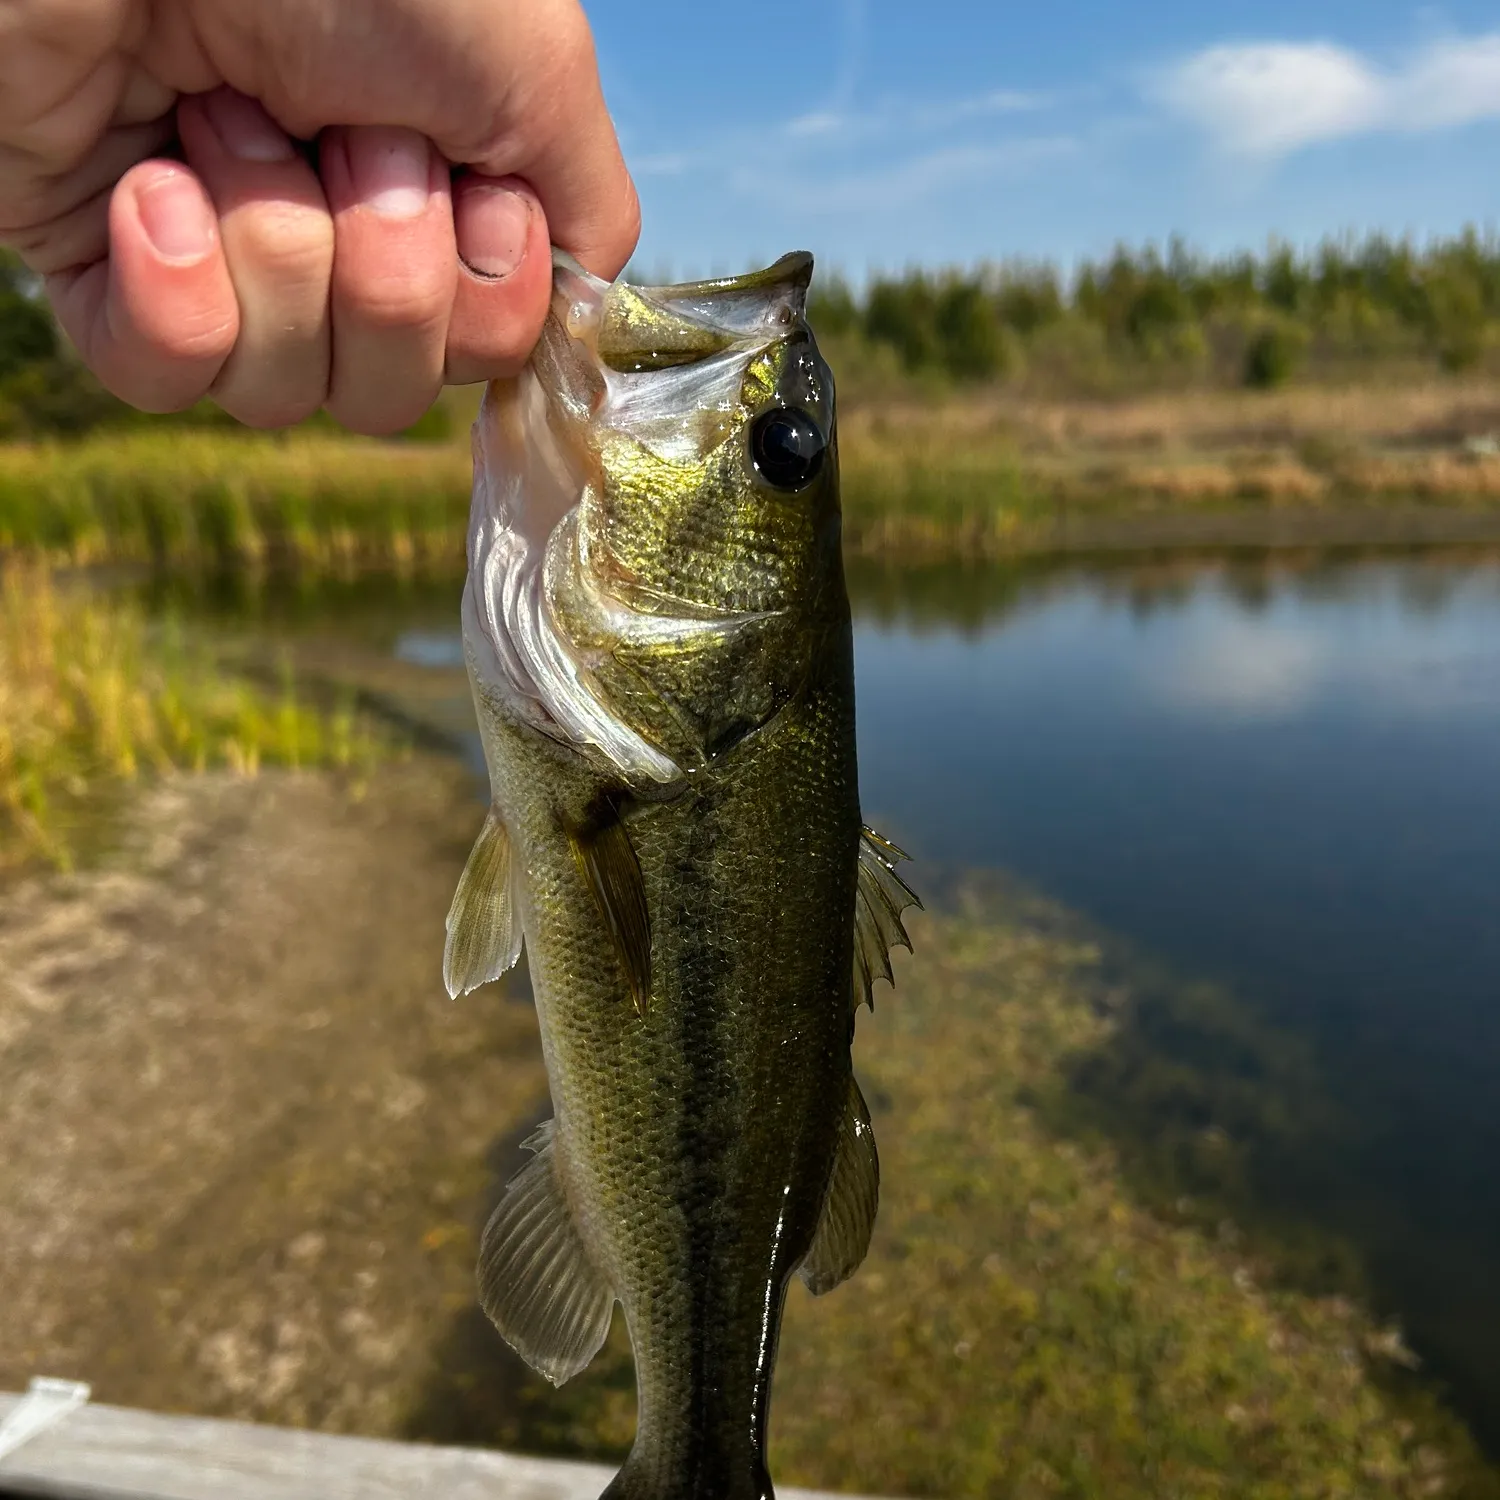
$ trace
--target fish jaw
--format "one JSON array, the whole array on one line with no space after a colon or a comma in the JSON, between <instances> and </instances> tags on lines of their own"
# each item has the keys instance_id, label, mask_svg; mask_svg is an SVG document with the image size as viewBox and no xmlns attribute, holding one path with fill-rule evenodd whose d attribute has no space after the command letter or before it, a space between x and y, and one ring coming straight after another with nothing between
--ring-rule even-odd
<instances>
[{"instance_id":1,"label":"fish jaw","mask_svg":"<svg viewBox=\"0 0 1500 1500\"><path fill-rule=\"evenodd\" d=\"M593 690L580 657L559 626L546 586L548 549L578 505L589 482L586 451L551 419L550 405L536 372L529 367L518 379L490 383L473 430L474 482L469 532L464 621L472 672L520 718L538 731L597 755L630 783L672 784L683 774L675 762L622 719Z\"/></svg>"},{"instance_id":2,"label":"fish jaw","mask_svg":"<svg viewBox=\"0 0 1500 1500\"><path fill-rule=\"evenodd\" d=\"M551 310L533 356L519 378L490 384L474 427L474 484L468 545L471 657L481 678L536 729L577 748L634 787L670 788L777 710L804 675L797 619L777 620L814 592L830 547L837 552L837 485L820 485L823 517L797 500L788 505L755 484L742 430L758 403L789 399L817 410L832 442L832 386L801 321L810 259L802 254L750 277L671 288L635 288L604 283L559 255ZM715 713L713 682L735 676L742 687L731 713ZM712 562L718 553L733 561L733 576ZM642 504L641 485L658 498Z\"/></svg>"}]
</instances>

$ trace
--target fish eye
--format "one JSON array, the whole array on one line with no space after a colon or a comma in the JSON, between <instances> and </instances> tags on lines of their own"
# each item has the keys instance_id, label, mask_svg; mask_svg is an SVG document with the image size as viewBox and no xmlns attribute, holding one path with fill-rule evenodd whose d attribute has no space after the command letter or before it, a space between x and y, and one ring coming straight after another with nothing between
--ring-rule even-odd
<instances>
[{"instance_id":1,"label":"fish eye","mask_svg":"<svg viewBox=\"0 0 1500 1500\"><path fill-rule=\"evenodd\" d=\"M750 434L751 455L757 471L774 488L790 491L801 489L812 481L821 470L827 444L821 430L808 414L795 408L773 408L756 419Z\"/></svg>"}]
</instances>

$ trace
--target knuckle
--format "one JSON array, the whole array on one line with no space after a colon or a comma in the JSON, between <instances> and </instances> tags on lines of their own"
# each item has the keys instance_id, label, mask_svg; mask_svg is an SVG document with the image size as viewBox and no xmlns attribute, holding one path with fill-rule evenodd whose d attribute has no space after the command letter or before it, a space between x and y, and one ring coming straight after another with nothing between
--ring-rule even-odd
<instances>
[{"instance_id":1,"label":"knuckle","mask_svg":"<svg viewBox=\"0 0 1500 1500\"><path fill-rule=\"evenodd\" d=\"M196 366L224 360L232 350L238 334L238 312L227 313L220 307L182 312L168 325L158 327L147 334L147 342L156 358L186 366Z\"/></svg>"},{"instance_id":2,"label":"knuckle","mask_svg":"<svg viewBox=\"0 0 1500 1500\"><path fill-rule=\"evenodd\" d=\"M395 435L418 420L426 409L428 400L410 401L397 405L386 404L376 405L367 400L332 399L328 404L328 411L340 425L357 434L370 437L387 437Z\"/></svg>"},{"instance_id":3,"label":"knuckle","mask_svg":"<svg viewBox=\"0 0 1500 1500\"><path fill-rule=\"evenodd\" d=\"M446 316L451 297L451 283L425 277L414 278L382 272L378 274L346 278L339 288L340 310L371 330L381 332L425 333L441 325Z\"/></svg>"},{"instance_id":4,"label":"knuckle","mask_svg":"<svg viewBox=\"0 0 1500 1500\"><path fill-rule=\"evenodd\" d=\"M305 420L318 410L322 403L321 397L288 397L262 392L253 395L215 391L210 392L216 404L234 419L248 427L264 430L293 426Z\"/></svg>"},{"instance_id":5,"label":"knuckle","mask_svg":"<svg viewBox=\"0 0 1500 1500\"><path fill-rule=\"evenodd\" d=\"M281 287L326 286L334 259L334 233L331 218L324 212L298 205L276 204L231 214L223 226L225 246L232 262L242 262L259 276Z\"/></svg>"},{"instance_id":6,"label":"knuckle","mask_svg":"<svg viewBox=\"0 0 1500 1500\"><path fill-rule=\"evenodd\" d=\"M616 223L618 258L622 266L629 258L639 241L642 227L642 209L638 191L632 177L626 172L623 187L624 196Z\"/></svg>"},{"instance_id":7,"label":"knuckle","mask_svg":"<svg viewBox=\"0 0 1500 1500\"><path fill-rule=\"evenodd\" d=\"M104 385L115 395L137 409L150 414L168 414L185 410L201 398L203 391L202 383L190 383L182 379L146 373L133 368L119 368L109 362L96 371Z\"/></svg>"},{"instance_id":8,"label":"knuckle","mask_svg":"<svg viewBox=\"0 0 1500 1500\"><path fill-rule=\"evenodd\" d=\"M554 14L548 18L548 29L552 44L554 61L559 65L570 68L592 68L594 56L594 44L591 30L583 9L572 0L567 0L554 9Z\"/></svg>"}]
</instances>

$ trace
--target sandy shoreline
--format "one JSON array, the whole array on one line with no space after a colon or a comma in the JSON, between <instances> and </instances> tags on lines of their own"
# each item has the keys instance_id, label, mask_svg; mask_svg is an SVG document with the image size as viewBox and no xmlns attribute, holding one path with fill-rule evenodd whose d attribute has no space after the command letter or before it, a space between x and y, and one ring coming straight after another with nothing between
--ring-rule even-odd
<instances>
[{"instance_id":1,"label":"sandy shoreline","mask_svg":"<svg viewBox=\"0 0 1500 1500\"><path fill-rule=\"evenodd\" d=\"M439 982L444 910L479 819L470 781L449 764L424 756L378 773L361 800L328 776L176 777L141 794L120 848L98 867L70 877L41 875L11 882L0 901L0 1285L0 1388L18 1389L36 1372L88 1379L107 1402L372 1433L395 1432L427 1379L442 1320L472 1304L473 1225L493 1180L486 1151L533 1119L546 1092L532 1009L495 990L453 1004Z\"/></svg>"}]
</instances>

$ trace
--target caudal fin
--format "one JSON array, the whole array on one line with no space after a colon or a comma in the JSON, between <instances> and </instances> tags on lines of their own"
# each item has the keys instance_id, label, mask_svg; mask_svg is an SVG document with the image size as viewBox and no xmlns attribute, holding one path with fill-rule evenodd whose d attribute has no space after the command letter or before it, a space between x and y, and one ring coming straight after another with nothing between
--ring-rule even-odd
<instances>
[{"instance_id":1,"label":"caudal fin","mask_svg":"<svg viewBox=\"0 0 1500 1500\"><path fill-rule=\"evenodd\" d=\"M619 1472L603 1494L600 1500L775 1500L774 1490L764 1463L757 1458L732 1467L688 1453L670 1455L643 1447L639 1440Z\"/></svg>"}]
</instances>

